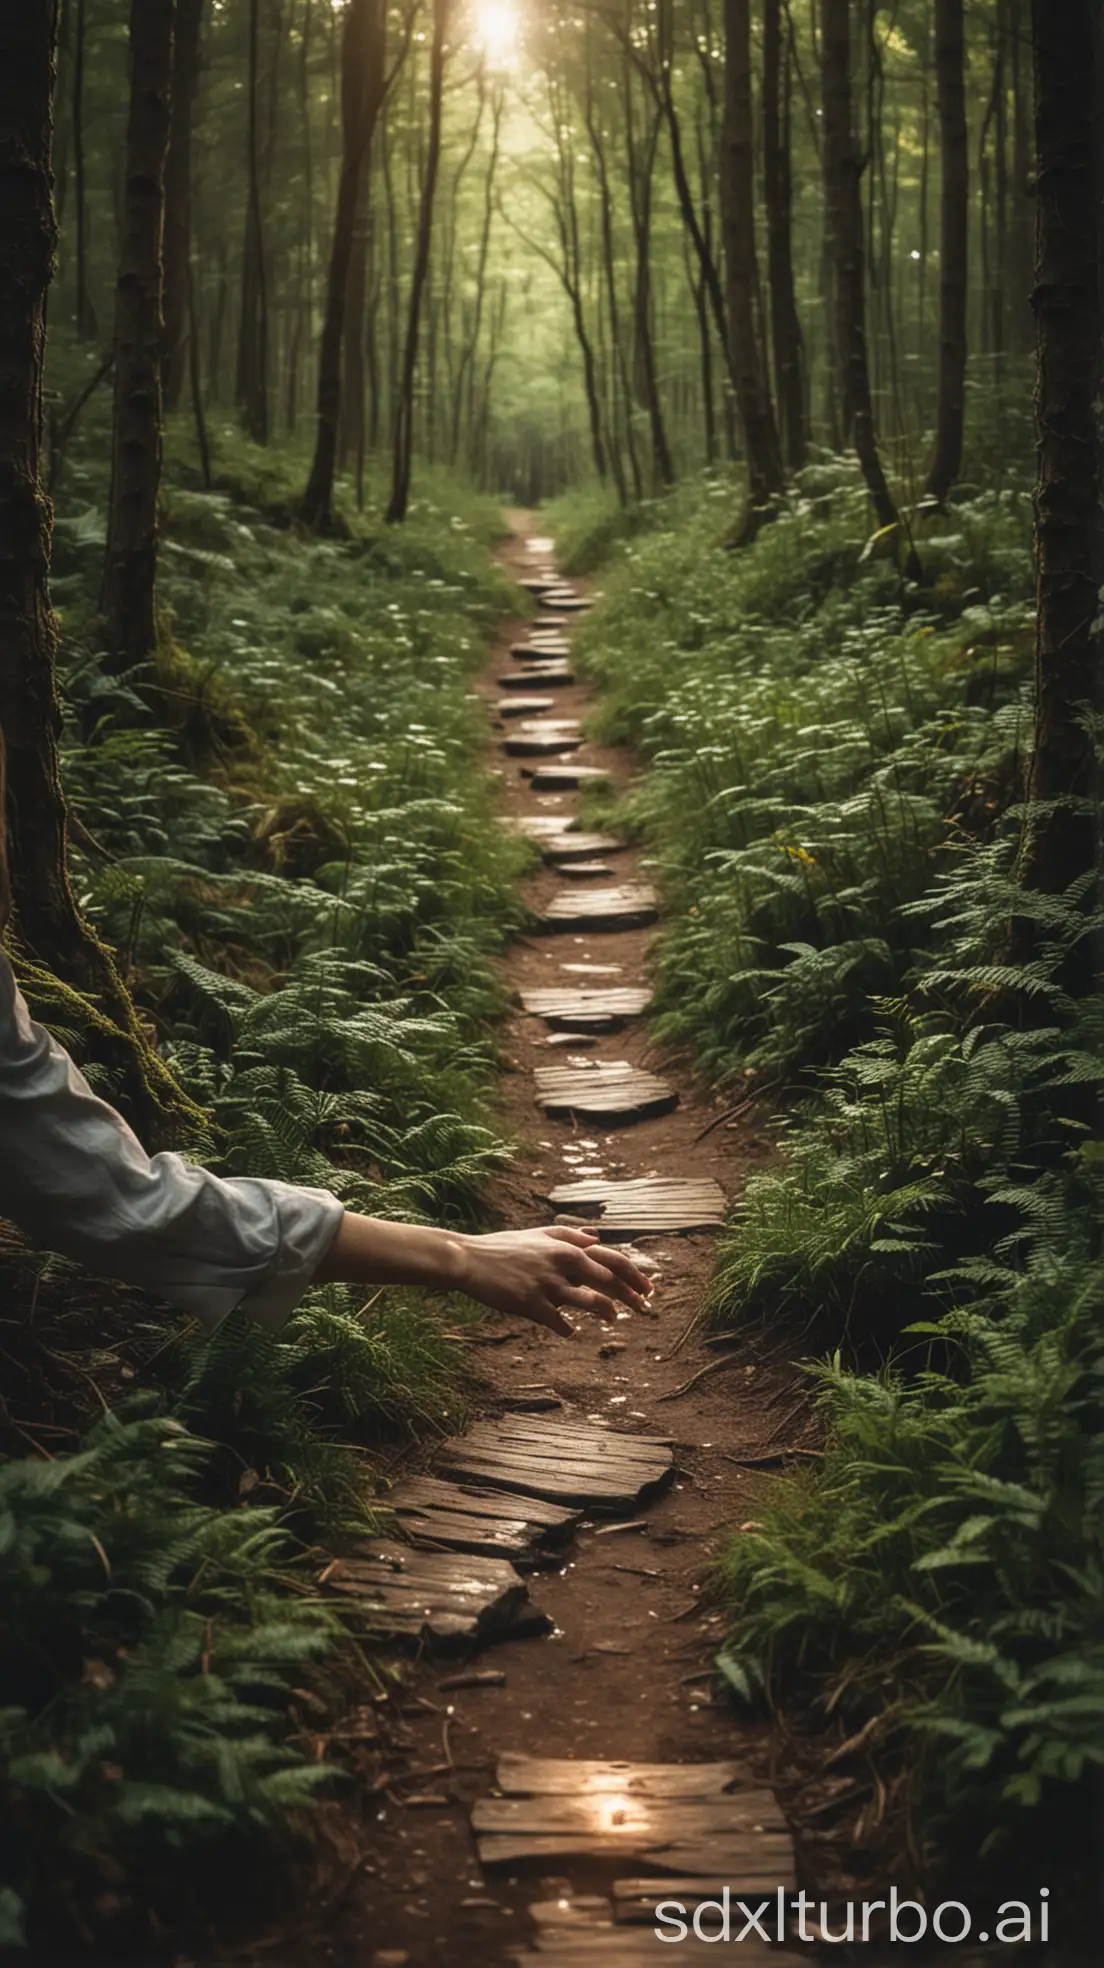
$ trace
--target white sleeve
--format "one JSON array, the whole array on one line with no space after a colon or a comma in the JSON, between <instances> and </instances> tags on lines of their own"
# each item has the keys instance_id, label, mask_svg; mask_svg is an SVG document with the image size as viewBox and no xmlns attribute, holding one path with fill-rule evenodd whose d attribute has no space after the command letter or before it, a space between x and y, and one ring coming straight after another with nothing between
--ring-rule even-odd
<instances>
[{"instance_id":1,"label":"white sleeve","mask_svg":"<svg viewBox=\"0 0 1104 1968\"><path fill-rule=\"evenodd\" d=\"M345 1211L330 1192L254 1178L220 1178L168 1152L149 1157L121 1116L95 1094L62 1047L31 1018L7 960L0 951L0 1210L42 1246L79 1261L95 1272L150 1289L211 1327L240 1305L258 1323L276 1330L294 1310L333 1240Z\"/></svg>"}]
</instances>

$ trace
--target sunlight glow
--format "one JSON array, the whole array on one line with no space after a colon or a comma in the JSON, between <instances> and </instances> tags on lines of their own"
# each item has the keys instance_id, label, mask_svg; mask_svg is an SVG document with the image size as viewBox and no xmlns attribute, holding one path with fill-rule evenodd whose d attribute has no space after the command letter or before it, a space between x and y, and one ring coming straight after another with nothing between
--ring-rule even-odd
<instances>
[{"instance_id":1,"label":"sunlight glow","mask_svg":"<svg viewBox=\"0 0 1104 1968\"><path fill-rule=\"evenodd\" d=\"M500 63L508 60L515 53L518 36L518 15L512 0L476 0L474 40L492 63Z\"/></svg>"}]
</instances>

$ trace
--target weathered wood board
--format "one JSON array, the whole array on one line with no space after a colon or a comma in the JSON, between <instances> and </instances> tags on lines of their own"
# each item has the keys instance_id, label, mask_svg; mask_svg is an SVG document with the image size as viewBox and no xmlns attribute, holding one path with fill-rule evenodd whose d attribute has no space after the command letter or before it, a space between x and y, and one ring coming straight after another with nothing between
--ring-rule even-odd
<instances>
[{"instance_id":1,"label":"weathered wood board","mask_svg":"<svg viewBox=\"0 0 1104 1968\"><path fill-rule=\"evenodd\" d=\"M642 1497L657 1494L673 1477L672 1449L662 1441L537 1416L512 1414L492 1422L479 1423L468 1434L445 1443L437 1456L437 1467L466 1482L567 1505L612 1510L633 1509Z\"/></svg>"},{"instance_id":2,"label":"weathered wood board","mask_svg":"<svg viewBox=\"0 0 1104 1968\"><path fill-rule=\"evenodd\" d=\"M608 769L578 764L554 764L539 766L525 770L524 774L529 780L534 790L565 790L609 779Z\"/></svg>"},{"instance_id":3,"label":"weathered wood board","mask_svg":"<svg viewBox=\"0 0 1104 1968\"><path fill-rule=\"evenodd\" d=\"M550 636L546 638L534 638L511 645L510 655L518 661L565 659L569 653L569 646L564 638Z\"/></svg>"},{"instance_id":4,"label":"weathered wood board","mask_svg":"<svg viewBox=\"0 0 1104 1968\"><path fill-rule=\"evenodd\" d=\"M548 930L566 932L577 930L613 931L646 927L658 918L658 901L655 891L649 884L628 882L618 886L598 888L587 891L561 891L552 897L540 914L540 923Z\"/></svg>"},{"instance_id":5,"label":"weathered wood board","mask_svg":"<svg viewBox=\"0 0 1104 1968\"><path fill-rule=\"evenodd\" d=\"M500 1558L478 1558L451 1552L430 1552L390 1540L374 1539L361 1542L351 1554L336 1560L326 1574L326 1587L353 1601L362 1624L382 1636L432 1644L480 1643L508 1633L527 1609L529 1590L510 1562Z\"/></svg>"},{"instance_id":6,"label":"weathered wood board","mask_svg":"<svg viewBox=\"0 0 1104 1968\"><path fill-rule=\"evenodd\" d=\"M577 1525L582 1510L532 1499L507 1498L502 1492L459 1484L431 1475L410 1478L396 1489L389 1502L401 1530L414 1541L478 1555L504 1557L516 1564L532 1565L551 1546L563 1541Z\"/></svg>"},{"instance_id":7,"label":"weathered wood board","mask_svg":"<svg viewBox=\"0 0 1104 1968\"><path fill-rule=\"evenodd\" d=\"M652 998L651 990L642 987L584 988L554 987L523 992L520 1000L525 1011L546 1021L554 1029L615 1030L626 1021L640 1016L647 1010Z\"/></svg>"},{"instance_id":8,"label":"weathered wood board","mask_svg":"<svg viewBox=\"0 0 1104 1968\"><path fill-rule=\"evenodd\" d=\"M510 757L554 757L571 753L579 749L584 741L577 725L573 731L564 727L547 729L542 732L523 729L511 733L501 741L503 750Z\"/></svg>"},{"instance_id":9,"label":"weathered wood board","mask_svg":"<svg viewBox=\"0 0 1104 1968\"><path fill-rule=\"evenodd\" d=\"M523 691L532 689L534 685L544 688L559 686L566 687L574 683L575 677L566 665L558 663L536 663L523 669L499 675L497 681L503 689Z\"/></svg>"},{"instance_id":10,"label":"weathered wood board","mask_svg":"<svg viewBox=\"0 0 1104 1968\"><path fill-rule=\"evenodd\" d=\"M698 1178L644 1177L618 1181L593 1178L560 1185L549 1191L547 1200L554 1209L580 1215L597 1224L602 1236L614 1241L636 1235L677 1233L708 1229L724 1229L727 1205L724 1192L714 1180Z\"/></svg>"},{"instance_id":11,"label":"weathered wood board","mask_svg":"<svg viewBox=\"0 0 1104 1968\"><path fill-rule=\"evenodd\" d=\"M570 592L565 593L557 588L542 591L542 599L549 607L565 613L589 610L594 604L593 599Z\"/></svg>"},{"instance_id":12,"label":"weathered wood board","mask_svg":"<svg viewBox=\"0 0 1104 1968\"><path fill-rule=\"evenodd\" d=\"M740 1786L732 1764L672 1765L595 1764L583 1761L513 1757L500 1761L496 1785L505 1795L480 1799L471 1813L481 1861L488 1866L534 1859L633 1858L643 1869L660 1868L666 1875L726 1879L733 1890L791 1888L794 1876L793 1843L772 1791Z\"/></svg>"},{"instance_id":13,"label":"weathered wood board","mask_svg":"<svg viewBox=\"0 0 1104 1968\"><path fill-rule=\"evenodd\" d=\"M624 851L626 843L613 836L596 833L561 833L555 835L549 834L541 843L543 857L550 862L564 865L566 871L568 864L585 861L593 855L606 855Z\"/></svg>"},{"instance_id":14,"label":"weathered wood board","mask_svg":"<svg viewBox=\"0 0 1104 1968\"><path fill-rule=\"evenodd\" d=\"M518 585L528 592L542 598L550 592L559 592L560 583L555 573L548 573L525 575L518 578Z\"/></svg>"},{"instance_id":15,"label":"weathered wood board","mask_svg":"<svg viewBox=\"0 0 1104 1968\"><path fill-rule=\"evenodd\" d=\"M606 861L596 860L568 860L562 867L563 875L574 880L592 880L596 878L613 878L614 868Z\"/></svg>"},{"instance_id":16,"label":"weathered wood board","mask_svg":"<svg viewBox=\"0 0 1104 1968\"><path fill-rule=\"evenodd\" d=\"M679 1093L669 1082L622 1061L589 1063L586 1067L538 1068L536 1074L538 1104L546 1113L601 1117L609 1124L626 1123L671 1111L678 1103Z\"/></svg>"},{"instance_id":17,"label":"weathered wood board","mask_svg":"<svg viewBox=\"0 0 1104 1968\"><path fill-rule=\"evenodd\" d=\"M511 719L524 717L555 709L555 698L525 695L520 693L498 700L495 707L498 716Z\"/></svg>"}]
</instances>

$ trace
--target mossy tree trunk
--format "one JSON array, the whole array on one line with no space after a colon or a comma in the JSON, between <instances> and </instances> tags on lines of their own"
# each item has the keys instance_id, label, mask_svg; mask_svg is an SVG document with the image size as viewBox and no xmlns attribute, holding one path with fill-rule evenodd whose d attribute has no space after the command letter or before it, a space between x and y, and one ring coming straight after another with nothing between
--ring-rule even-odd
<instances>
[{"instance_id":1,"label":"mossy tree trunk","mask_svg":"<svg viewBox=\"0 0 1104 1968\"><path fill-rule=\"evenodd\" d=\"M162 462L162 398L161 393L163 245L165 165L169 139L175 0L130 0L130 100L127 130L122 242L116 290L113 455L101 612L111 666L121 670L146 662L156 647L157 524Z\"/></svg>"},{"instance_id":2,"label":"mossy tree trunk","mask_svg":"<svg viewBox=\"0 0 1104 1968\"><path fill-rule=\"evenodd\" d=\"M134 1119L154 1145L170 1137L179 1116L199 1120L148 1045L111 957L82 917L73 895L68 868L66 817L58 769L59 714L55 683L56 627L48 596L52 515L41 477L42 378L46 304L56 245L51 163L56 18L53 0L20 0L20 6L0 9L0 722L7 767L6 811L15 939L29 963L96 1001L91 1013L96 1050L120 1074Z\"/></svg>"},{"instance_id":3,"label":"mossy tree trunk","mask_svg":"<svg viewBox=\"0 0 1104 1968\"><path fill-rule=\"evenodd\" d=\"M722 138L721 201L727 288L727 321L730 370L744 438L751 511L766 507L784 489L785 473L757 318L759 280L755 232L755 193L753 168L749 0L725 0L724 114Z\"/></svg>"}]
</instances>

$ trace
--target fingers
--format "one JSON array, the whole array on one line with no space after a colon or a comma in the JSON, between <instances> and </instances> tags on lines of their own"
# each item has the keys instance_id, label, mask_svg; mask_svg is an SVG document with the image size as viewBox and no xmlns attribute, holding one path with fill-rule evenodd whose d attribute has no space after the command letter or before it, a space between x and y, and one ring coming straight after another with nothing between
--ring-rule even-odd
<instances>
[{"instance_id":1,"label":"fingers","mask_svg":"<svg viewBox=\"0 0 1104 1968\"><path fill-rule=\"evenodd\" d=\"M593 1257L581 1255L572 1262L570 1274L574 1282L587 1283L609 1298L614 1299L632 1309L645 1309L647 1302L646 1293L635 1289L611 1267L607 1267Z\"/></svg>"},{"instance_id":2,"label":"fingers","mask_svg":"<svg viewBox=\"0 0 1104 1968\"><path fill-rule=\"evenodd\" d=\"M559 1306L550 1303L526 1307L526 1314L533 1322L563 1337L572 1338L576 1336L576 1329Z\"/></svg>"},{"instance_id":3,"label":"fingers","mask_svg":"<svg viewBox=\"0 0 1104 1968\"><path fill-rule=\"evenodd\" d=\"M590 1287L578 1285L563 1287L563 1302L603 1320L610 1320L616 1317L616 1307L614 1301L607 1295Z\"/></svg>"},{"instance_id":4,"label":"fingers","mask_svg":"<svg viewBox=\"0 0 1104 1968\"><path fill-rule=\"evenodd\" d=\"M590 1252L590 1261L599 1264L619 1277L639 1296L650 1297L653 1290L652 1281L619 1249L601 1245Z\"/></svg>"},{"instance_id":5,"label":"fingers","mask_svg":"<svg viewBox=\"0 0 1104 1968\"><path fill-rule=\"evenodd\" d=\"M545 1237L584 1248L598 1242L598 1231L588 1227L577 1227L566 1225L554 1225L543 1228L542 1233Z\"/></svg>"}]
</instances>

